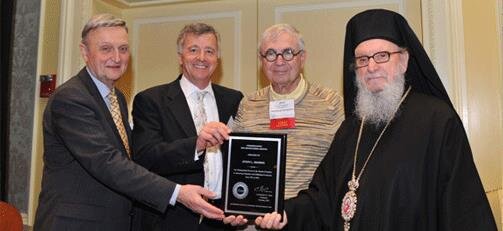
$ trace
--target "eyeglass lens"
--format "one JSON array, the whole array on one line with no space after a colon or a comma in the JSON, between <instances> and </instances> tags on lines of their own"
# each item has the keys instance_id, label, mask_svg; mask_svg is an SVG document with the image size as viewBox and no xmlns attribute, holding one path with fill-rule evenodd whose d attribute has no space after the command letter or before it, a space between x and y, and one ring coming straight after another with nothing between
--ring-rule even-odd
<instances>
[{"instance_id":1,"label":"eyeglass lens","mask_svg":"<svg viewBox=\"0 0 503 231\"><path fill-rule=\"evenodd\" d=\"M370 56L364 56L356 57L355 60L355 66L358 68L368 66L371 58L373 59L375 63L384 63L389 61L390 57L391 54L400 53L403 51L390 52L386 51L380 51L382 52L378 52Z\"/></svg>"},{"instance_id":2,"label":"eyeglass lens","mask_svg":"<svg viewBox=\"0 0 503 231\"><path fill-rule=\"evenodd\" d=\"M274 49L268 49L263 56L267 61L271 62L275 61L278 57L280 54L282 57L285 61L290 61L297 55L302 51L298 51L296 54L294 50L290 48L285 48L281 53L277 53Z\"/></svg>"}]
</instances>

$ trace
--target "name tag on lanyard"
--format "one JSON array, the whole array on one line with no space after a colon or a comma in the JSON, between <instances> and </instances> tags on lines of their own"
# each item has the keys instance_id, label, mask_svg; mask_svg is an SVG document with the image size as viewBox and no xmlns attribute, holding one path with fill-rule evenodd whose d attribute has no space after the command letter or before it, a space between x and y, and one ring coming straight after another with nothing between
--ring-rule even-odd
<instances>
[{"instance_id":1,"label":"name tag on lanyard","mask_svg":"<svg viewBox=\"0 0 503 231\"><path fill-rule=\"evenodd\" d=\"M293 99L289 99L287 100L281 100L271 101L269 104L270 129L276 130L277 129L282 129L295 128L295 104Z\"/></svg>"}]
</instances>

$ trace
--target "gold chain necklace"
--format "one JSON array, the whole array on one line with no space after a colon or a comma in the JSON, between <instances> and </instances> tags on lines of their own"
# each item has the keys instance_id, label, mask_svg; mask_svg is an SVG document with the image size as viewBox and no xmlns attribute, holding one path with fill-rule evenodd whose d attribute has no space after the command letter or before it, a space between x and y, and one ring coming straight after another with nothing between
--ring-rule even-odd
<instances>
[{"instance_id":1,"label":"gold chain necklace","mask_svg":"<svg viewBox=\"0 0 503 231\"><path fill-rule=\"evenodd\" d=\"M352 180L348 181L348 185L349 191L345 195L342 200L341 209L341 215L344 221L344 231L350 231L350 222L354 215L356 210L357 200L357 196L356 191L359 186L359 181L364 171L366 166L370 159L376 147L384 133L390 124L392 119L389 120L381 132L373 146L367 158L364 163L360 172L356 178L356 165L358 150L360 142L365 119L363 116L361 123L358 136L355 150L353 167L352 174ZM409 87L406 93L402 97L396 110L394 114L398 111L398 109L411 90L411 87Z\"/></svg>"}]
</instances>

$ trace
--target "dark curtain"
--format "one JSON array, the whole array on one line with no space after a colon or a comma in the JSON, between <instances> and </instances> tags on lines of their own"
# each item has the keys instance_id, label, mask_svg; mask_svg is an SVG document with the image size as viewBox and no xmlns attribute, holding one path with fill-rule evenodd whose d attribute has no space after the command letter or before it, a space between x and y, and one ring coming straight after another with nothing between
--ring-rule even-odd
<instances>
[{"instance_id":1,"label":"dark curtain","mask_svg":"<svg viewBox=\"0 0 503 231\"><path fill-rule=\"evenodd\" d=\"M8 131L9 119L10 89L11 75L12 39L13 33L15 0L0 0L0 76L0 200L6 201L6 176L7 158L9 135Z\"/></svg>"}]
</instances>

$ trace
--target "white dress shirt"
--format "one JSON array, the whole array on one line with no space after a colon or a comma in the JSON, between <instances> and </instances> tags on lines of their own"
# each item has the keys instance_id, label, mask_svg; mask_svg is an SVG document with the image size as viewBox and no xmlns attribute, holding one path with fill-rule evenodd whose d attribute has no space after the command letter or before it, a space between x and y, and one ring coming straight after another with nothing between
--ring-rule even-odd
<instances>
[{"instance_id":1,"label":"white dress shirt","mask_svg":"<svg viewBox=\"0 0 503 231\"><path fill-rule=\"evenodd\" d=\"M223 173L222 158L222 154L219 146L214 146L206 149L205 159L203 164L204 168L204 187L218 195L214 198L218 200L221 196L222 179ZM211 83L204 89L200 89L193 84L183 75L180 81L181 88L184 94L190 109L193 121L194 121L195 108L197 103L197 92L202 91L208 91L204 98L204 107L206 114L207 122L215 121L219 122L219 116L215 96L212 88ZM194 161L199 160L199 155L195 149L195 154Z\"/></svg>"}]
</instances>

